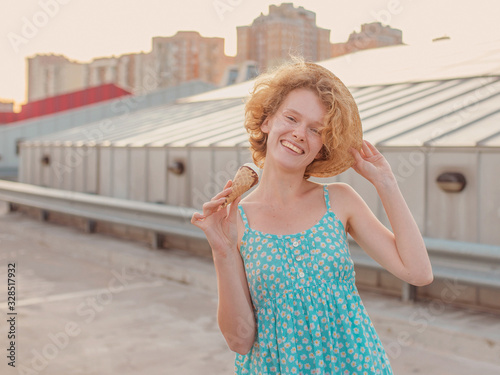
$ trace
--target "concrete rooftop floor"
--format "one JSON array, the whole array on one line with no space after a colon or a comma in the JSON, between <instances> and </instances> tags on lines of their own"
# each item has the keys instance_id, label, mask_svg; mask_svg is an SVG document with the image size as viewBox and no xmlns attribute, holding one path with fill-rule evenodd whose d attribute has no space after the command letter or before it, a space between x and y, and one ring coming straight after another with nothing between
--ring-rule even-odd
<instances>
[{"instance_id":1,"label":"concrete rooftop floor","mask_svg":"<svg viewBox=\"0 0 500 375\"><path fill-rule=\"evenodd\" d=\"M8 359L3 354L0 364L0 374L100 375L107 374L189 375L200 374L228 375L233 373L234 354L228 348L218 328L216 319L217 301L215 272L211 261L193 256L179 250L153 250L142 244L97 234L86 234L76 229L37 221L18 212L0 214L0 278L4 284L0 290L0 343L5 354L7 346L7 263L16 263L16 369L7 365ZM360 294L389 355L395 374L458 375L465 374L500 375L500 316L488 313L476 312L435 303L403 303L395 298L360 290Z\"/></svg>"}]
</instances>

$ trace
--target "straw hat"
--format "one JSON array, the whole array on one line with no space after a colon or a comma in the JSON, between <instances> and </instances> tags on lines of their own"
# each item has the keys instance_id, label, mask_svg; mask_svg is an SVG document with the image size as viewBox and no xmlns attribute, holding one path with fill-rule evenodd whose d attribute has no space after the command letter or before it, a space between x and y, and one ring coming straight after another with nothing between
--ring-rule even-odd
<instances>
[{"instance_id":1,"label":"straw hat","mask_svg":"<svg viewBox=\"0 0 500 375\"><path fill-rule=\"evenodd\" d=\"M358 121L350 125L349 130L349 139L343 142L331 152L327 160L315 161L313 167L308 167L306 170L306 174L313 177L332 177L338 175L352 167L355 163L355 159L349 150L351 147L360 151L362 147L362 134L361 121Z\"/></svg>"},{"instance_id":2,"label":"straw hat","mask_svg":"<svg viewBox=\"0 0 500 375\"><path fill-rule=\"evenodd\" d=\"M333 73L329 72L337 82L337 86L340 96L337 104L341 113L333 125L333 134L330 134L329 139L323 139L324 147L330 150L330 152L324 152L324 160L316 160L309 165L306 170L306 176L321 177L333 177L347 170L355 164L355 160L350 150L351 147L360 151L363 143L363 134L361 121L356 103L350 92L344 84Z\"/></svg>"}]
</instances>

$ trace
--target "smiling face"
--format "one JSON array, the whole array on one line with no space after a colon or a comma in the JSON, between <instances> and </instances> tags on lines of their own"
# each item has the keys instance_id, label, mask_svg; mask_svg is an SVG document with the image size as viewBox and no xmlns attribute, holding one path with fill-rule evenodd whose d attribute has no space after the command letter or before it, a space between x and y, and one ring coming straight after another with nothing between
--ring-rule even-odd
<instances>
[{"instance_id":1,"label":"smiling face","mask_svg":"<svg viewBox=\"0 0 500 375\"><path fill-rule=\"evenodd\" d=\"M303 173L306 167L316 159L320 158L320 151L323 145L321 136L326 110L316 93L311 90L302 88L291 91L275 113L264 121L261 127L262 132L268 133L266 157L266 163L272 161L285 168L299 170Z\"/></svg>"}]
</instances>

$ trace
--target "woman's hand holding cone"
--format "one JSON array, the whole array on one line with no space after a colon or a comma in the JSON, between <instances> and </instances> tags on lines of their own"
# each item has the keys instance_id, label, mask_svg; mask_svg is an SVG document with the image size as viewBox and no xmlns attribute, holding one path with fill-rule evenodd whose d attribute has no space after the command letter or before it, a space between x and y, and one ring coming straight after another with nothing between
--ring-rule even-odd
<instances>
[{"instance_id":1,"label":"woman's hand holding cone","mask_svg":"<svg viewBox=\"0 0 500 375\"><path fill-rule=\"evenodd\" d=\"M229 207L222 208L226 198L232 191L232 181L229 180L222 191L203 205L203 213L194 213L191 219L191 223L203 230L215 255L227 256L229 251L235 251L237 247L237 206L242 197L238 197Z\"/></svg>"}]
</instances>

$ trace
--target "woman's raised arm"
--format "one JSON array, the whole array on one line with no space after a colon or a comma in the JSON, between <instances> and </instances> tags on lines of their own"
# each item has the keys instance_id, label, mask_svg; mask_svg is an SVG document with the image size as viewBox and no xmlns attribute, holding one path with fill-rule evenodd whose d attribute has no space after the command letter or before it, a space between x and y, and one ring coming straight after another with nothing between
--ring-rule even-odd
<instances>
[{"instance_id":1,"label":"woman's raised arm","mask_svg":"<svg viewBox=\"0 0 500 375\"><path fill-rule=\"evenodd\" d=\"M386 228L375 216L360 196L351 187L347 188L348 205L350 209L350 216L348 220L349 233L354 239L369 255L390 272L399 278L413 285L420 286L431 284L433 277L432 268L424 242L418 227L398 186L397 181L387 161L377 149L367 141L363 141L362 153L356 150L351 151L357 163L352 167L355 171L370 181L376 188L391 225L393 232Z\"/></svg>"}]
</instances>

